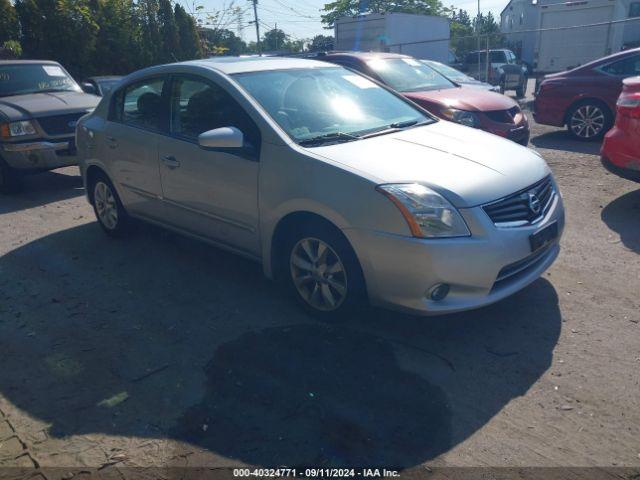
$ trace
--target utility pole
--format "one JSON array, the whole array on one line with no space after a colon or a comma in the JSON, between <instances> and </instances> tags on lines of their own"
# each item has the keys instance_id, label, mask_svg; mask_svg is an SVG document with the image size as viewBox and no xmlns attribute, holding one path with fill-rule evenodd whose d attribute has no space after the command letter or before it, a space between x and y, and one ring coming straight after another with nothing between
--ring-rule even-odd
<instances>
[{"instance_id":1,"label":"utility pole","mask_svg":"<svg viewBox=\"0 0 640 480\"><path fill-rule=\"evenodd\" d=\"M254 16L254 21L256 29L256 41L257 51L258 55L261 55L261 45L260 38L259 25L257 7L258 0L251 0L253 4Z\"/></svg>"}]
</instances>

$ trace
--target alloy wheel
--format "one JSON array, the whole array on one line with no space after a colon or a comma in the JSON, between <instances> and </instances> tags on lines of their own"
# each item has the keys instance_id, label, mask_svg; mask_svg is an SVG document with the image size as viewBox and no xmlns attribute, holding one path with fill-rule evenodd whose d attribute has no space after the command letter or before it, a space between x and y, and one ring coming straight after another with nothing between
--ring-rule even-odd
<instances>
[{"instance_id":1,"label":"alloy wheel","mask_svg":"<svg viewBox=\"0 0 640 480\"><path fill-rule=\"evenodd\" d=\"M114 230L118 224L118 208L116 200L110 186L103 182L101 181L96 183L94 191L94 201L97 214L102 224L109 230Z\"/></svg>"},{"instance_id":2,"label":"alloy wheel","mask_svg":"<svg viewBox=\"0 0 640 480\"><path fill-rule=\"evenodd\" d=\"M578 137L585 139L590 139L599 135L604 127L605 123L605 115L600 107L593 105L583 105L576 109L572 115L570 121L570 127L573 133Z\"/></svg>"},{"instance_id":3,"label":"alloy wheel","mask_svg":"<svg viewBox=\"0 0 640 480\"><path fill-rule=\"evenodd\" d=\"M336 252L326 243L320 239L308 237L300 240L291 251L290 262L290 269L293 283L298 293L305 302L316 310L325 311L332 311L338 309L347 298L347 277L346 270L342 261Z\"/></svg>"}]
</instances>

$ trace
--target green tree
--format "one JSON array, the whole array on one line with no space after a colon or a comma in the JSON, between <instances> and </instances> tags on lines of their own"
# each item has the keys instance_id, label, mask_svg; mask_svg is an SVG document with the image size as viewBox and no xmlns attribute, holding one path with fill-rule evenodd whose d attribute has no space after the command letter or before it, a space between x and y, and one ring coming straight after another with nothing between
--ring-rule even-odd
<instances>
[{"instance_id":1,"label":"green tree","mask_svg":"<svg viewBox=\"0 0 640 480\"><path fill-rule=\"evenodd\" d=\"M202 47L199 36L196 23L192 16L188 15L184 8L180 5L176 3L174 10L175 19L179 35L179 44L180 60L188 60L202 57Z\"/></svg>"},{"instance_id":2,"label":"green tree","mask_svg":"<svg viewBox=\"0 0 640 480\"><path fill-rule=\"evenodd\" d=\"M141 32L141 37L140 66L147 66L161 62L162 37L160 31L160 26L158 17L159 5L158 0L137 0L136 19L140 26Z\"/></svg>"},{"instance_id":3,"label":"green tree","mask_svg":"<svg viewBox=\"0 0 640 480\"><path fill-rule=\"evenodd\" d=\"M202 28L200 31L200 35L205 45L205 53L208 55L239 55L245 52L246 48L246 43L232 31L227 29L220 29Z\"/></svg>"},{"instance_id":4,"label":"green tree","mask_svg":"<svg viewBox=\"0 0 640 480\"><path fill-rule=\"evenodd\" d=\"M177 25L172 5L170 0L159 0L158 20L162 42L162 47L159 60L163 63L176 62L182 55L180 49L180 44L179 29Z\"/></svg>"},{"instance_id":5,"label":"green tree","mask_svg":"<svg viewBox=\"0 0 640 480\"><path fill-rule=\"evenodd\" d=\"M91 69L91 74L126 74L138 68L141 64L140 53L142 49L141 40L141 28L134 15L135 7L132 0L101 0L96 7L96 18L100 27L97 38Z\"/></svg>"},{"instance_id":6,"label":"green tree","mask_svg":"<svg viewBox=\"0 0 640 480\"><path fill-rule=\"evenodd\" d=\"M287 48L288 36L283 30L274 28L268 31L263 34L262 43L262 49L265 51L274 51L283 50Z\"/></svg>"},{"instance_id":7,"label":"green tree","mask_svg":"<svg viewBox=\"0 0 640 480\"><path fill-rule=\"evenodd\" d=\"M336 0L326 4L322 10L326 13L321 16L322 20L326 27L330 28L334 26L336 20L341 17L351 17L359 14L376 13L407 13L442 16L448 12L443 6L440 0L398 0L394 1L384 0L370 0L368 3L360 0Z\"/></svg>"},{"instance_id":8,"label":"green tree","mask_svg":"<svg viewBox=\"0 0 640 480\"><path fill-rule=\"evenodd\" d=\"M333 36L317 35L311 40L308 50L312 52L316 52L329 51L333 50L334 46L334 40Z\"/></svg>"},{"instance_id":9,"label":"green tree","mask_svg":"<svg viewBox=\"0 0 640 480\"><path fill-rule=\"evenodd\" d=\"M14 40L18 40L19 36L19 26L17 14L15 8L9 0L0 0L0 45L1 45L8 41Z\"/></svg>"}]
</instances>

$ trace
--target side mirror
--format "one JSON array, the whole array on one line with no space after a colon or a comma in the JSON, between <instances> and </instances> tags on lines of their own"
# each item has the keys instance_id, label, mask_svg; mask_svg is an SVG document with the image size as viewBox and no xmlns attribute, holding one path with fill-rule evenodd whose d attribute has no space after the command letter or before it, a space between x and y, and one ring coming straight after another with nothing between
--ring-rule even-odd
<instances>
[{"instance_id":1,"label":"side mirror","mask_svg":"<svg viewBox=\"0 0 640 480\"><path fill-rule=\"evenodd\" d=\"M221 127L204 132L198 136L198 142L201 147L208 148L242 148L244 144L244 140L243 133L238 129L234 127Z\"/></svg>"},{"instance_id":2,"label":"side mirror","mask_svg":"<svg viewBox=\"0 0 640 480\"><path fill-rule=\"evenodd\" d=\"M81 87L84 92L89 94L98 95L98 93L94 85L88 82L81 82Z\"/></svg>"}]
</instances>

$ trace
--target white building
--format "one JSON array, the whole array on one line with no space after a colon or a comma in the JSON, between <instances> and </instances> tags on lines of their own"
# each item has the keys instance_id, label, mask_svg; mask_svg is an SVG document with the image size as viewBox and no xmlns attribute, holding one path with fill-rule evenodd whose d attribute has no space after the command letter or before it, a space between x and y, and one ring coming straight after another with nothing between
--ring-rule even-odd
<instances>
[{"instance_id":1,"label":"white building","mask_svg":"<svg viewBox=\"0 0 640 480\"><path fill-rule=\"evenodd\" d=\"M585 26L607 22L614 22L634 17L640 17L640 0L580 0L563 2L556 0L511 0L501 13L501 30L505 35L508 44L520 58L542 72L558 71L577 66L628 47L640 46L640 18L632 21L591 26ZM563 28L575 26L584 26L579 28Z\"/></svg>"},{"instance_id":2,"label":"white building","mask_svg":"<svg viewBox=\"0 0 640 480\"><path fill-rule=\"evenodd\" d=\"M337 20L335 24L335 50L376 51L381 51L407 54L418 58L429 59L445 62L450 60L449 46L450 32L448 19L443 17L398 13L389 13L385 14L369 14L352 17L344 17Z\"/></svg>"}]
</instances>

